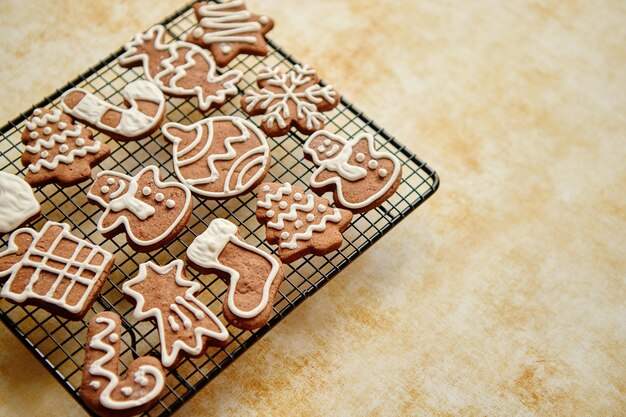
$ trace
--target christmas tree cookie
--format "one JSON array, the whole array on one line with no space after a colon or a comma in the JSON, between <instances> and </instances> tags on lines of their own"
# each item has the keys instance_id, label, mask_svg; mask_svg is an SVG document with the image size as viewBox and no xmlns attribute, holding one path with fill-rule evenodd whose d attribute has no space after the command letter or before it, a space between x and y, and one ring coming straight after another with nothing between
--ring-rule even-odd
<instances>
[{"instance_id":1,"label":"christmas tree cookie","mask_svg":"<svg viewBox=\"0 0 626 417\"><path fill-rule=\"evenodd\" d=\"M281 260L286 263L290 263L303 256L310 254L322 256L340 248L343 241L342 233L350 224L353 214L347 210L331 207L328 200L310 193L305 193L303 189L289 184L265 183L261 185L258 197L256 216L260 223L266 225L266 236L268 243L278 244L278 253Z\"/></svg>"}]
</instances>

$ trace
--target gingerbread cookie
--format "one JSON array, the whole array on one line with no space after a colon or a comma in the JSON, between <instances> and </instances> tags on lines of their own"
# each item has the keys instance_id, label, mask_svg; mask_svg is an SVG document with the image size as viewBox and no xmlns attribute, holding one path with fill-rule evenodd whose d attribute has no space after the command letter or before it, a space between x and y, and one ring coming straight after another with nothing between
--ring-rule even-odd
<instances>
[{"instance_id":1,"label":"gingerbread cookie","mask_svg":"<svg viewBox=\"0 0 626 417\"><path fill-rule=\"evenodd\" d=\"M152 320L156 322L160 338L161 352L161 361L166 368L175 367L184 356L197 357L203 355L209 346L225 346L229 335L225 327L219 320L196 295L201 288L201 284L187 280L183 261L175 260L164 266L160 266L150 261L141 265L137 276L123 285L122 292L136 302L134 317L138 320Z\"/></svg>"},{"instance_id":2,"label":"gingerbread cookie","mask_svg":"<svg viewBox=\"0 0 626 417\"><path fill-rule=\"evenodd\" d=\"M179 180L189 187L192 192L200 197L215 199L227 199L247 192L262 182L270 167L270 150L265 136L262 131L249 121L236 117L223 116L208 118L189 125L174 123L166 123L162 129L163 135L173 143L174 167Z\"/></svg>"},{"instance_id":3,"label":"gingerbread cookie","mask_svg":"<svg viewBox=\"0 0 626 417\"><path fill-rule=\"evenodd\" d=\"M247 243L240 237L237 226L227 220L218 218L212 221L206 230L194 240L187 250L186 256L188 261L194 268L203 273L208 274L214 273L224 279L230 285L223 306L224 316L228 322L237 327L249 330L261 327L268 321L278 289L284 277L282 262L278 259Z\"/></svg>"},{"instance_id":4,"label":"gingerbread cookie","mask_svg":"<svg viewBox=\"0 0 626 417\"><path fill-rule=\"evenodd\" d=\"M40 205L35 198L33 191L29 184L19 177L15 175L3 172L0 172L0 234L10 232L37 218L41 215Z\"/></svg>"},{"instance_id":5,"label":"gingerbread cookie","mask_svg":"<svg viewBox=\"0 0 626 417\"><path fill-rule=\"evenodd\" d=\"M303 256L310 254L322 256L340 248L343 241L342 233L349 225L352 218L352 212L345 210L331 207L328 200L310 193L305 193L304 189L289 184L265 183L261 185L258 197L256 216L260 223L266 225L266 238L269 243L278 244L278 253L281 260L285 263L290 263Z\"/></svg>"},{"instance_id":6,"label":"gingerbread cookie","mask_svg":"<svg viewBox=\"0 0 626 417\"><path fill-rule=\"evenodd\" d=\"M111 154L108 146L92 139L92 132L80 126L75 126L71 117L58 109L51 110L43 108L34 109L32 116L25 123L26 128L22 134L22 141L26 146L22 159L22 163L27 169L25 180L33 186L39 186L51 183L56 183L62 186L70 186L91 178L91 168Z\"/></svg>"},{"instance_id":7,"label":"gingerbread cookie","mask_svg":"<svg viewBox=\"0 0 626 417\"><path fill-rule=\"evenodd\" d=\"M143 80L137 80L128 84L120 91L128 108L115 106L92 94L83 89L77 88L70 89L63 94L61 101L64 111L80 121L119 140L136 140L146 137L159 128L165 115L165 97L159 88L151 82Z\"/></svg>"},{"instance_id":8,"label":"gingerbread cookie","mask_svg":"<svg viewBox=\"0 0 626 417\"><path fill-rule=\"evenodd\" d=\"M149 252L161 248L173 240L185 227L192 213L191 194L187 187L177 182L161 182L158 167L148 165L133 177L113 171L101 171L87 194L90 201L105 210L98 222L97 228L105 237L110 238L122 232L127 233L129 245L137 252Z\"/></svg>"},{"instance_id":9,"label":"gingerbread cookie","mask_svg":"<svg viewBox=\"0 0 626 417\"><path fill-rule=\"evenodd\" d=\"M243 0L232 0L224 3L204 2L196 3L193 7L198 23L187 37L188 41L210 50L218 66L222 67L228 65L238 54L245 54L263 56L268 55L268 48L264 37L274 26L273 20L267 16L253 14L248 11Z\"/></svg>"},{"instance_id":10,"label":"gingerbread cookie","mask_svg":"<svg viewBox=\"0 0 626 417\"><path fill-rule=\"evenodd\" d=\"M308 66L295 65L293 69L287 74L280 73L277 68L266 68L257 75L257 82L260 90L247 90L241 101L243 110L251 116L263 114L261 127L268 136L275 137L287 134L293 125L301 132L309 134L323 128L327 119L322 112L332 110L339 103L339 96L330 85L321 86L316 72Z\"/></svg>"},{"instance_id":11,"label":"gingerbread cookie","mask_svg":"<svg viewBox=\"0 0 626 417\"><path fill-rule=\"evenodd\" d=\"M79 394L84 403L97 415L114 417L135 415L147 410L157 402L165 387L165 376L162 366L157 358L146 356L135 359L128 367L125 378L120 379L118 372L121 336L121 321L119 315L113 312L106 311L97 314L89 321L82 380Z\"/></svg>"},{"instance_id":12,"label":"gingerbread cookie","mask_svg":"<svg viewBox=\"0 0 626 417\"><path fill-rule=\"evenodd\" d=\"M37 306L60 316L73 320L82 318L98 295L102 286L114 263L114 256L98 246L78 238L71 234L69 225L63 223L47 222L39 232L29 228L18 229L9 238L8 249L0 254L0 278L9 276L1 291L0 295L15 303Z\"/></svg>"},{"instance_id":13,"label":"gingerbread cookie","mask_svg":"<svg viewBox=\"0 0 626 417\"><path fill-rule=\"evenodd\" d=\"M167 44L163 43L165 28L160 25L156 25L143 34L138 34L124 46L126 51L119 59L119 64L125 67L143 66L147 78L153 82L167 95L177 97L197 97L200 110L204 112L222 105L231 97L238 93L236 85L243 76L243 72L236 70L230 70L220 75L215 72L215 63L207 51L198 46L188 42L174 41Z\"/></svg>"},{"instance_id":14,"label":"gingerbread cookie","mask_svg":"<svg viewBox=\"0 0 626 417\"><path fill-rule=\"evenodd\" d=\"M370 210L378 206L395 193L401 182L401 163L395 156L387 152L376 151L374 147L374 139L372 135L363 133L350 140L345 139L326 131L318 131L304 143L304 156L319 167L312 175L310 179L310 186L316 193L321 194L327 191L333 191L336 205L354 212L362 212Z\"/></svg>"}]
</instances>

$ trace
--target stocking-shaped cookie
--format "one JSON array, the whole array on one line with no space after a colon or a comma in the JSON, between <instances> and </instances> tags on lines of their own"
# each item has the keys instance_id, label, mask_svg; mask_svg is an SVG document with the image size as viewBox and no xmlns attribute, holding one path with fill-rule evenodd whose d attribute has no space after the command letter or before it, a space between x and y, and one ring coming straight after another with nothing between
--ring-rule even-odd
<instances>
[{"instance_id":1,"label":"stocking-shaped cookie","mask_svg":"<svg viewBox=\"0 0 626 417\"><path fill-rule=\"evenodd\" d=\"M224 3L206 2L198 2L193 6L198 24L187 37L187 41L197 44L210 50L218 66L224 67L239 54L246 54L262 56L267 55L268 50L264 35L273 28L274 23L269 17L252 14L247 10L243 0L232 0Z\"/></svg>"},{"instance_id":2,"label":"stocking-shaped cookie","mask_svg":"<svg viewBox=\"0 0 626 417\"><path fill-rule=\"evenodd\" d=\"M141 252L149 252L163 247L177 236L185 227L191 215L191 193L187 187L177 182L161 182L157 166L147 166L133 177L112 171L101 171L88 192L88 198L105 210L98 223L98 231L108 238L124 231L127 235L129 245L135 250Z\"/></svg>"},{"instance_id":3,"label":"stocking-shaped cookie","mask_svg":"<svg viewBox=\"0 0 626 417\"><path fill-rule=\"evenodd\" d=\"M243 76L243 72L236 70L227 71L220 75L216 71L214 61L208 52L199 46L187 42L173 41L167 44L163 42L165 28L160 25L156 25L143 34L138 34L124 46L126 51L119 59L119 64L126 67L143 66L146 77L156 84L166 95L178 97L198 97L199 109L204 112L220 106L238 92L236 85Z\"/></svg>"},{"instance_id":4,"label":"stocking-shaped cookie","mask_svg":"<svg viewBox=\"0 0 626 417\"><path fill-rule=\"evenodd\" d=\"M115 106L85 90L80 88L74 88L67 91L63 94L61 103L65 112L71 115L82 122L119 140L135 140L143 138L149 135L159 127L165 115L165 99L163 93L154 83L144 80L137 80L128 84L122 89L121 94L129 108L123 108L119 106Z\"/></svg>"},{"instance_id":5,"label":"stocking-shaped cookie","mask_svg":"<svg viewBox=\"0 0 626 417\"><path fill-rule=\"evenodd\" d=\"M341 247L343 240L342 232L348 227L352 218L352 212L331 207L328 200L310 193L305 193L303 189L289 184L265 183L261 185L258 197L256 215L259 222L266 225L266 238L269 243L278 244L278 251L280 259L286 263L290 263L303 256L310 254L322 256Z\"/></svg>"},{"instance_id":6,"label":"stocking-shaped cookie","mask_svg":"<svg viewBox=\"0 0 626 417\"><path fill-rule=\"evenodd\" d=\"M89 322L82 382L80 390L80 396L84 402L92 411L101 416L129 416L141 413L154 405L163 391L165 384L165 376L159 360L153 357L146 356L136 359L129 365L125 378L120 379L118 374L121 332L120 318L115 312L101 312L93 317Z\"/></svg>"},{"instance_id":7,"label":"stocking-shaped cookie","mask_svg":"<svg viewBox=\"0 0 626 417\"><path fill-rule=\"evenodd\" d=\"M25 180L33 186L39 186L51 183L56 183L62 186L70 186L91 178L91 168L103 160L111 153L108 146L92 139L92 133L88 129L73 125L73 119L58 109L53 110L42 108L34 110L32 115L25 123L26 128L22 134L22 142L26 145L22 159L22 163L27 169Z\"/></svg>"},{"instance_id":8,"label":"stocking-shaped cookie","mask_svg":"<svg viewBox=\"0 0 626 417\"><path fill-rule=\"evenodd\" d=\"M140 265L138 276L123 285L123 293L135 300L134 317L138 320L154 320L158 328L161 348L161 360L164 366L170 368L175 367L184 356L198 357L204 354L208 346L224 346L228 338L228 331L219 320L196 295L201 288L200 283L189 281L186 277L183 260L175 260L164 266L160 266L150 261Z\"/></svg>"},{"instance_id":9,"label":"stocking-shaped cookie","mask_svg":"<svg viewBox=\"0 0 626 417\"><path fill-rule=\"evenodd\" d=\"M237 327L250 330L261 327L268 321L277 291L284 277L282 263L278 259L247 243L239 235L237 226L227 220L218 218L212 221L206 230L194 240L187 250L187 260L195 268L203 273L214 273L226 280L230 284L223 307L224 316L228 322Z\"/></svg>"},{"instance_id":10,"label":"stocking-shaped cookie","mask_svg":"<svg viewBox=\"0 0 626 417\"><path fill-rule=\"evenodd\" d=\"M318 131L305 142L304 149L305 157L317 165L318 169L313 173L310 179L310 187L319 194L329 191L334 191L334 200L337 206L357 212L364 212L379 206L396 191L401 182L401 165L399 160L393 155L387 152L379 152L374 149L374 137L369 134L361 134L351 140L347 140L339 136L326 131Z\"/></svg>"},{"instance_id":11,"label":"stocking-shaped cookie","mask_svg":"<svg viewBox=\"0 0 626 417\"><path fill-rule=\"evenodd\" d=\"M67 319L78 320L84 316L98 295L106 277L114 264L114 255L87 241L78 238L70 233L70 226L63 223L47 222L39 232L29 228L17 229L9 238L8 249L0 254L0 282L8 275L0 295L13 302L37 306Z\"/></svg>"}]
</instances>

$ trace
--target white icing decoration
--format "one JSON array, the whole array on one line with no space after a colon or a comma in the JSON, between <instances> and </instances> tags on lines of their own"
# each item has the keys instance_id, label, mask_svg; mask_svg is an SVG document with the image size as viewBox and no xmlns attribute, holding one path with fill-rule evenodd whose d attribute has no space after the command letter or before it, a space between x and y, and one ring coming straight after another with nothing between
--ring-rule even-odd
<instances>
[{"instance_id":1,"label":"white icing decoration","mask_svg":"<svg viewBox=\"0 0 626 417\"><path fill-rule=\"evenodd\" d=\"M34 131L30 133L29 136L32 139L36 139L38 137L38 133L35 131Z\"/></svg>"},{"instance_id":2,"label":"white icing decoration","mask_svg":"<svg viewBox=\"0 0 626 417\"><path fill-rule=\"evenodd\" d=\"M267 217L270 218L274 217L275 213L273 210L268 210L266 214Z\"/></svg>"},{"instance_id":3,"label":"white icing decoration","mask_svg":"<svg viewBox=\"0 0 626 417\"><path fill-rule=\"evenodd\" d=\"M113 178L108 178L106 182L107 182L108 185L113 185L115 183L115 179Z\"/></svg>"},{"instance_id":4,"label":"white icing decoration","mask_svg":"<svg viewBox=\"0 0 626 417\"><path fill-rule=\"evenodd\" d=\"M153 82L166 94L174 96L197 96L200 110L206 111L217 104L222 104L231 96L237 95L238 91L236 85L243 77L243 73L238 70L229 70L220 75L216 73L214 61L209 52L195 44L181 41L174 41L167 44L163 43L165 28L161 25L156 25L143 34L138 34L129 42L125 44L125 53L118 59L121 65L142 64L145 72L145 76ZM153 48L157 51L166 51L165 58L160 63L158 73L151 74L151 64L149 56L140 50L145 43L151 43ZM203 88L201 84L190 87L179 86L178 82L187 77L187 70L203 76L198 78L213 84L220 84L222 87L213 92L211 88ZM205 65L208 69L200 74L198 73ZM182 60L180 54L183 50L185 55Z\"/></svg>"},{"instance_id":5,"label":"white icing decoration","mask_svg":"<svg viewBox=\"0 0 626 417\"><path fill-rule=\"evenodd\" d=\"M221 50L223 54L227 54L231 52L232 50L232 48L228 45L222 45L221 48Z\"/></svg>"},{"instance_id":6,"label":"white icing decoration","mask_svg":"<svg viewBox=\"0 0 626 417\"><path fill-rule=\"evenodd\" d=\"M59 151L60 153L64 153L68 151L69 147L65 144L64 144L59 147Z\"/></svg>"},{"instance_id":7,"label":"white icing decoration","mask_svg":"<svg viewBox=\"0 0 626 417\"><path fill-rule=\"evenodd\" d=\"M303 223L301 220L296 220L294 223L295 228L299 228L302 227Z\"/></svg>"},{"instance_id":8,"label":"white icing decoration","mask_svg":"<svg viewBox=\"0 0 626 417\"><path fill-rule=\"evenodd\" d=\"M172 122L165 124L162 128L163 135L173 143L174 168L178 179L189 187L194 193L203 197L220 199L229 198L245 193L265 174L270 160L270 149L265 134L255 125L249 121L238 117L228 116L221 116L203 119L191 125L184 125ZM220 191L208 191L197 186L205 184L211 184L218 180L221 175L215 165L215 161L233 161L224 179L224 189ZM207 178L187 179L182 173L181 168L205 160L211 174ZM240 131L242 135L226 137L215 137L214 124L218 122L230 122ZM196 135L193 141L182 149L178 149L182 139L171 133L171 129L179 129L186 132L195 131ZM233 144L245 142L251 139L251 133L257 137L260 144L252 149L240 154L234 149ZM207 126L208 136L204 145L193 157L186 159L181 159L190 152L197 150L204 134L203 126ZM209 154L209 150L214 140L223 142L226 153L217 153ZM257 172L243 183L246 174L256 166ZM236 178L234 190L230 186L233 176ZM246 161L255 155L259 155L242 165Z\"/></svg>"},{"instance_id":9,"label":"white icing decoration","mask_svg":"<svg viewBox=\"0 0 626 417\"><path fill-rule=\"evenodd\" d=\"M38 108L33 111L33 115L36 116L40 116L42 114L42 110Z\"/></svg>"},{"instance_id":10,"label":"white icing decoration","mask_svg":"<svg viewBox=\"0 0 626 417\"><path fill-rule=\"evenodd\" d=\"M281 239L285 240L289 238L289 233L287 232L282 232L280 236Z\"/></svg>"},{"instance_id":11,"label":"white icing decoration","mask_svg":"<svg viewBox=\"0 0 626 417\"><path fill-rule=\"evenodd\" d=\"M162 92L154 83L144 80L137 80L128 84L122 89L121 94L125 101L129 104L129 108L115 106L92 94L83 89L77 88L70 89L63 94L61 104L65 112L80 120L89 124L101 131L129 138L139 137L154 129L161 121L165 110L165 98ZM155 114L150 116L141 112L138 106L138 100L151 102L157 104L158 108ZM102 118L109 110L121 114L119 123L114 127L102 123ZM65 96L81 91L84 95L74 107L70 108L65 102Z\"/></svg>"},{"instance_id":12,"label":"white icing decoration","mask_svg":"<svg viewBox=\"0 0 626 417\"><path fill-rule=\"evenodd\" d=\"M78 138L78 140L77 138L75 142L76 144L76 145L80 146L84 146L85 142L86 141L82 138Z\"/></svg>"},{"instance_id":13,"label":"white icing decoration","mask_svg":"<svg viewBox=\"0 0 626 417\"><path fill-rule=\"evenodd\" d=\"M297 249L298 241L301 240L305 241L311 239L314 232L322 232L326 230L326 223L330 221L331 222L337 222L341 221L342 216L340 210L335 208L332 214L324 215L318 224L312 224L308 226L305 232L299 233L294 233L290 241L280 243L280 247L290 249ZM310 221L308 217L312 214L307 215L307 220Z\"/></svg>"},{"instance_id":14,"label":"white icing decoration","mask_svg":"<svg viewBox=\"0 0 626 417\"><path fill-rule=\"evenodd\" d=\"M259 17L259 21L260 23L265 25L265 24L269 23L270 20L268 16L263 15Z\"/></svg>"},{"instance_id":15,"label":"white icing decoration","mask_svg":"<svg viewBox=\"0 0 626 417\"><path fill-rule=\"evenodd\" d=\"M134 392L132 387L126 386L127 387L122 387L120 391L121 391L123 395L128 396L129 396Z\"/></svg>"},{"instance_id":16,"label":"white icing decoration","mask_svg":"<svg viewBox=\"0 0 626 417\"><path fill-rule=\"evenodd\" d=\"M89 383L89 385L92 389L96 390L100 388L100 382L95 380Z\"/></svg>"},{"instance_id":17,"label":"white icing decoration","mask_svg":"<svg viewBox=\"0 0 626 417\"><path fill-rule=\"evenodd\" d=\"M314 214L308 213L310 214L307 214L306 219L309 223L310 222L314 221L315 217Z\"/></svg>"},{"instance_id":18,"label":"white icing decoration","mask_svg":"<svg viewBox=\"0 0 626 417\"><path fill-rule=\"evenodd\" d=\"M50 135L52 131L50 127L47 126L43 129L43 133L46 135Z\"/></svg>"},{"instance_id":19,"label":"white icing decoration","mask_svg":"<svg viewBox=\"0 0 626 417\"><path fill-rule=\"evenodd\" d=\"M174 208L176 204L175 200L169 199L166 202L166 207L170 209Z\"/></svg>"},{"instance_id":20,"label":"white icing decoration","mask_svg":"<svg viewBox=\"0 0 626 417\"><path fill-rule=\"evenodd\" d=\"M119 339L119 338L118 334L114 333L111 333L109 337L109 341L112 343L116 343Z\"/></svg>"},{"instance_id":21,"label":"white icing decoration","mask_svg":"<svg viewBox=\"0 0 626 417\"><path fill-rule=\"evenodd\" d=\"M320 154L321 153L325 152L326 148L325 146L321 145L319 146L318 146L317 150Z\"/></svg>"},{"instance_id":22,"label":"white icing decoration","mask_svg":"<svg viewBox=\"0 0 626 417\"><path fill-rule=\"evenodd\" d=\"M288 74L280 74L277 68L266 67L258 75L257 80L262 81L266 80L269 85L282 88L281 92L277 93L266 88L262 88L258 92L252 89L248 90L243 100L247 112L249 112L257 106L261 109L266 111L262 118L262 122L266 123L267 127L272 128L276 122L281 129L288 127L285 119L291 118L289 106L291 100L296 108L296 119L306 119L306 129L311 130L318 130L328 120L323 114L317 110L317 105L325 100L329 103L335 103L337 94L330 85L323 87L318 84L311 85L303 91L294 91L297 87L309 83L316 72L307 65L303 66L296 64ZM289 78L290 84L286 83Z\"/></svg>"},{"instance_id":23,"label":"white icing decoration","mask_svg":"<svg viewBox=\"0 0 626 417\"><path fill-rule=\"evenodd\" d=\"M152 191L150 187L146 186L142 188L142 193L144 196L148 196L150 195Z\"/></svg>"},{"instance_id":24,"label":"white icing decoration","mask_svg":"<svg viewBox=\"0 0 626 417\"><path fill-rule=\"evenodd\" d=\"M293 197L295 201L300 201L303 197L304 196L300 193L296 192ZM269 191L269 190L270 189L266 190Z\"/></svg>"},{"instance_id":25,"label":"white icing decoration","mask_svg":"<svg viewBox=\"0 0 626 417\"><path fill-rule=\"evenodd\" d=\"M79 313L84 307L87 300L92 297L92 289L101 278L113 255L97 246L78 238L71 234L69 225L62 223L58 223L47 221L39 232L29 228L18 229L9 238L8 248L0 254L0 258L4 256L16 253L18 249L15 243L15 238L21 234L29 234L33 240L21 259L9 268L0 272L0 277L11 274L3 287L0 296L8 298L20 304L30 298L60 307L71 313ZM12 291L13 282L22 268L32 268L33 272L26 286L20 285L21 293ZM47 292L41 295L41 288L36 293L34 288L42 272L57 277ZM40 249L39 240L47 234L49 227L57 226L62 229L49 246L47 252ZM72 242L75 246L74 251L66 258L54 253L61 241L66 242ZM79 284L84 287L82 296L75 304L69 305L66 300L75 284ZM77 256L86 250L89 254L80 262L76 261ZM89 264L96 256L101 257L102 261L100 265ZM55 294L57 289L62 283L67 285L62 294ZM84 271L88 271L88 278L83 275ZM74 267L74 272L70 272L70 267ZM64 265L59 268L58 263Z\"/></svg>"},{"instance_id":26,"label":"white icing decoration","mask_svg":"<svg viewBox=\"0 0 626 417\"><path fill-rule=\"evenodd\" d=\"M102 186L101 189L101 193L105 194L109 193L110 189L108 186Z\"/></svg>"},{"instance_id":27,"label":"white icing decoration","mask_svg":"<svg viewBox=\"0 0 626 417\"><path fill-rule=\"evenodd\" d=\"M328 150L325 154L326 157L331 157L336 154L339 149L339 147L337 144L333 144L330 150Z\"/></svg>"},{"instance_id":28,"label":"white icing decoration","mask_svg":"<svg viewBox=\"0 0 626 417\"><path fill-rule=\"evenodd\" d=\"M16 175L0 171L0 233L9 233L39 212L40 208L32 189L28 183Z\"/></svg>"},{"instance_id":29,"label":"white icing decoration","mask_svg":"<svg viewBox=\"0 0 626 417\"><path fill-rule=\"evenodd\" d=\"M184 264L182 260L175 260L164 266L160 266L150 261L140 265L138 275L123 285L122 292L134 298L137 303L133 313L135 320L155 319L157 324L161 347L161 360L165 367L173 366L181 350L192 356L198 355L203 349L204 342L202 337L208 337L223 341L227 340L229 333L213 312L194 296L201 288L201 284L184 279L182 275ZM176 297L175 303L171 304L177 309L169 309L177 316L169 315L165 320L160 309L154 308L144 311L145 299L142 294L134 290L133 286L144 281L148 275L147 267L162 275L168 274L174 268L176 269L175 280L176 284L182 287L188 287L185 293L185 297ZM180 306L187 308L193 306L192 314L199 312L203 317L208 317L219 328L218 332L199 326L194 328L193 332L195 345L191 346L178 338L171 346L167 345L165 339L165 324L166 320L174 332L181 330L173 318L177 317L183 320L181 315L186 317Z\"/></svg>"},{"instance_id":30,"label":"white icing decoration","mask_svg":"<svg viewBox=\"0 0 626 417\"><path fill-rule=\"evenodd\" d=\"M58 125L57 124L59 130L65 130L67 128L67 124L64 122L59 122Z\"/></svg>"},{"instance_id":31,"label":"white icing decoration","mask_svg":"<svg viewBox=\"0 0 626 417\"><path fill-rule=\"evenodd\" d=\"M326 205L320 204L318 206L318 211L322 212L323 213L326 209L328 207L324 206Z\"/></svg>"},{"instance_id":32,"label":"white icing decoration","mask_svg":"<svg viewBox=\"0 0 626 417\"><path fill-rule=\"evenodd\" d=\"M41 152L40 155L41 158L47 158L49 156L49 152L44 150L44 151Z\"/></svg>"},{"instance_id":33,"label":"white icing decoration","mask_svg":"<svg viewBox=\"0 0 626 417\"><path fill-rule=\"evenodd\" d=\"M133 376L135 382L143 386L147 386L149 381L145 375L150 375L154 380L154 387L147 392L140 395L133 399L123 400L116 400L112 398L111 394L119 386L119 378L117 374L103 367L115 357L115 348L105 341L106 337L114 331L117 326L116 322L112 318L101 316L95 319L95 323L102 323L106 324L106 328L97 334L93 336L88 348L105 352L105 354L93 362L89 368L89 374L93 376L100 376L109 380L104 390L100 393L99 400L101 405L107 409L116 410L123 410L140 406L150 402L160 395L164 387L165 381L161 370L155 366L149 365L140 365Z\"/></svg>"},{"instance_id":34,"label":"white icing decoration","mask_svg":"<svg viewBox=\"0 0 626 417\"><path fill-rule=\"evenodd\" d=\"M323 141L323 145L326 146L326 147L331 145L331 141L330 139L326 139Z\"/></svg>"},{"instance_id":35,"label":"white icing decoration","mask_svg":"<svg viewBox=\"0 0 626 417\"><path fill-rule=\"evenodd\" d=\"M108 203L102 198L92 192L93 188L88 191L88 198L98 203L101 207L105 207L105 211L99 219L97 228L99 232L105 234L123 225L128 236L135 244L146 247L154 245L171 234L172 232L183 219L191 203L191 193L187 187L177 182L163 182L159 180L160 176L159 169L155 166L147 166L133 177L112 171L103 171L98 174L98 178L104 175L118 178L121 184L128 183L128 189L124 195L113 197L113 193L109 197L112 199ZM110 225L104 228L103 221L111 211L116 212L126 209L142 221L155 214L155 208L148 204L136 198L135 195L138 189L138 180L149 171L152 171L154 179L154 186L159 189L173 187L183 190L185 194L184 202L179 214L169 227L163 227L163 233L153 239L145 240L138 239L130 225L128 217L125 215L120 216ZM154 197L158 202L159 194L164 198L163 194L159 193ZM116 193L123 188L120 186Z\"/></svg>"},{"instance_id":36,"label":"white icing decoration","mask_svg":"<svg viewBox=\"0 0 626 417\"><path fill-rule=\"evenodd\" d=\"M239 43L254 44L257 40L256 34L263 28L259 22L247 20L253 15L248 10L228 10L245 5L243 0L234 0L226 3L208 3L196 10L200 17L199 26L205 29L216 30L204 33L201 38L203 43L208 44L221 42L230 43Z\"/></svg>"},{"instance_id":37,"label":"white icing decoration","mask_svg":"<svg viewBox=\"0 0 626 417\"><path fill-rule=\"evenodd\" d=\"M285 201L281 201L279 204L279 208L284 209L286 209L288 207L288 203Z\"/></svg>"},{"instance_id":38,"label":"white icing decoration","mask_svg":"<svg viewBox=\"0 0 626 417\"><path fill-rule=\"evenodd\" d=\"M281 268L281 263L272 256L240 239L236 235L238 230L236 226L227 220L218 218L212 221L206 230L194 240L187 250L187 256L190 261L204 268L224 271L230 275L228 295L228 307L232 313L241 318L250 318L255 317L265 309L269 300L269 294L273 282ZM223 265L219 261L219 256L229 242L253 254L260 256L270 263L271 270L264 284L260 303L254 309L243 311L235 305L235 290L240 277L239 271Z\"/></svg>"},{"instance_id":39,"label":"white icing decoration","mask_svg":"<svg viewBox=\"0 0 626 417\"><path fill-rule=\"evenodd\" d=\"M162 202L165 198L164 194L160 193L157 193L155 196L155 200L158 202Z\"/></svg>"},{"instance_id":40,"label":"white icing decoration","mask_svg":"<svg viewBox=\"0 0 626 417\"><path fill-rule=\"evenodd\" d=\"M401 173L401 163L395 156L387 152L377 151L374 147L374 137L369 134L361 134L352 139L347 140L342 137L326 131L318 131L307 140L304 145L304 150L318 167L309 180L312 188L324 188L330 185L336 186L336 198L343 207L350 209L359 209L372 205L388 191L396 181ZM379 166L378 160L385 159L393 162L393 170L390 174L386 169L382 168L377 172L381 178L387 178L386 184L377 191L370 195L363 195L361 201L347 201L343 191L342 181L356 182L365 178L369 175L366 169L349 163L350 158L353 153L353 149L362 139L366 139L368 144L368 152L372 159L368 163L368 167L373 170ZM328 137L344 147L334 158L321 160L311 145L319 136ZM318 175L326 170L339 174L336 176L332 176L322 181L317 180ZM365 155L360 152L355 155L356 162L361 162L365 161Z\"/></svg>"},{"instance_id":41,"label":"white icing decoration","mask_svg":"<svg viewBox=\"0 0 626 417\"><path fill-rule=\"evenodd\" d=\"M52 161L48 161L43 158L38 159L34 164L29 164L28 168L32 173L37 173L44 167L50 170L56 169L60 163L65 164L71 164L75 158L82 158L88 153L96 154L100 151L101 143L95 140L93 145L87 146L80 145L76 139L75 142L78 148L72 149L67 155L59 154L54 157ZM25 151L34 154L41 153L43 148L47 149L51 149L60 143L62 147L68 138L78 138L82 133L82 128L76 125L73 130L65 130L57 134L53 134L47 139L38 139L34 145L29 145L25 146ZM53 113L47 113L40 117L42 111L32 113L35 116L25 122L26 128L31 131L48 123L58 123L62 112L58 109L54 109Z\"/></svg>"},{"instance_id":42,"label":"white icing decoration","mask_svg":"<svg viewBox=\"0 0 626 417\"><path fill-rule=\"evenodd\" d=\"M265 192L266 192L270 191L270 187L268 185L264 185L266 186L263 186L262 190Z\"/></svg>"}]
</instances>

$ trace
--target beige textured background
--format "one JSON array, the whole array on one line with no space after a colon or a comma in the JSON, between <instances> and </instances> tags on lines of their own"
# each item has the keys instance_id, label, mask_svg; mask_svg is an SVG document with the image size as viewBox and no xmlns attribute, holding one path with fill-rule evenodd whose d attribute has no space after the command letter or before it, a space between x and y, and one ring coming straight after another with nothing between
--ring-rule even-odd
<instances>
[{"instance_id":1,"label":"beige textured background","mask_svg":"<svg viewBox=\"0 0 626 417\"><path fill-rule=\"evenodd\" d=\"M626 4L622 1L330 1L248 1L252 9L274 16L278 26L270 35L295 56L319 69L325 79L432 165L442 177L442 186L435 196L232 365L181 410L178 415L460 415L616 416L626 414ZM115 49L132 36L182 5L184 1L16 1L0 2L0 120L2 124ZM0 415L85 415L80 408L7 330L0 326Z\"/></svg>"}]
</instances>

